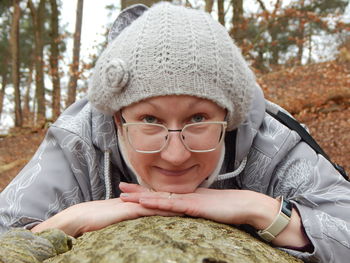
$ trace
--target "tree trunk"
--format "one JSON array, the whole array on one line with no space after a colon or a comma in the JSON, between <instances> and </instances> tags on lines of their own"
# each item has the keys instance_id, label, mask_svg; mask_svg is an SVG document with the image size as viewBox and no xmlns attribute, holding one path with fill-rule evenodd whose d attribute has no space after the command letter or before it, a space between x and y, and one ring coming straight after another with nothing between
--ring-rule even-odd
<instances>
[{"instance_id":1,"label":"tree trunk","mask_svg":"<svg viewBox=\"0 0 350 263\"><path fill-rule=\"evenodd\" d=\"M8 72L4 72L2 75L2 80L0 92L0 118L1 120L1 116L3 111L3 104L5 93L6 88L8 79ZM6 64L8 63L6 62L5 62ZM5 59L6 61L6 58Z\"/></svg>"},{"instance_id":2,"label":"tree trunk","mask_svg":"<svg viewBox=\"0 0 350 263\"><path fill-rule=\"evenodd\" d=\"M277 38L278 33L274 25L270 26L269 27L269 31L271 38L271 45L270 49L272 53L272 57L270 61L271 64L274 65L278 65L279 63L279 50L280 48L277 42L278 41Z\"/></svg>"},{"instance_id":3,"label":"tree trunk","mask_svg":"<svg viewBox=\"0 0 350 263\"><path fill-rule=\"evenodd\" d=\"M299 22L300 22L298 31L297 44L298 48L297 59L298 64L301 65L302 63L303 53L304 49L304 45L305 29L305 25L303 21L303 18L301 18Z\"/></svg>"},{"instance_id":4,"label":"tree trunk","mask_svg":"<svg viewBox=\"0 0 350 263\"><path fill-rule=\"evenodd\" d=\"M253 65L253 68L257 69L261 72L263 73L267 73L269 71L267 67L264 62L264 51L260 50L259 49L257 57L255 58L252 67Z\"/></svg>"},{"instance_id":5,"label":"tree trunk","mask_svg":"<svg viewBox=\"0 0 350 263\"><path fill-rule=\"evenodd\" d=\"M211 13L213 8L214 0L205 0L205 11L209 13L209 14Z\"/></svg>"},{"instance_id":6,"label":"tree trunk","mask_svg":"<svg viewBox=\"0 0 350 263\"><path fill-rule=\"evenodd\" d=\"M51 44L50 67L50 71L52 79L53 86L52 99L52 116L53 120L56 120L60 113L60 102L61 98L60 93L60 87L59 68L58 64L59 52L59 36L58 29L59 31L58 18L59 14L56 0L50 0L51 10L52 8L51 17Z\"/></svg>"},{"instance_id":7,"label":"tree trunk","mask_svg":"<svg viewBox=\"0 0 350 263\"><path fill-rule=\"evenodd\" d=\"M21 12L19 4L21 0L13 0L13 8L14 8L12 20L11 33L11 43L12 65L12 80L15 93L15 127L22 127L22 121L23 121L21 105L20 90L20 73L19 68L20 64L19 57L19 23Z\"/></svg>"},{"instance_id":8,"label":"tree trunk","mask_svg":"<svg viewBox=\"0 0 350 263\"><path fill-rule=\"evenodd\" d=\"M312 31L310 26L309 30L308 39L308 64L311 64L312 62Z\"/></svg>"},{"instance_id":9,"label":"tree trunk","mask_svg":"<svg viewBox=\"0 0 350 263\"><path fill-rule=\"evenodd\" d=\"M297 36L297 48L298 46L297 61L300 66L302 63L302 59L304 46L305 28L305 20L304 16L301 16L299 19L299 26ZM304 12L305 2L305 0L301 0L300 3L301 7L301 11Z\"/></svg>"},{"instance_id":10,"label":"tree trunk","mask_svg":"<svg viewBox=\"0 0 350 263\"><path fill-rule=\"evenodd\" d=\"M32 0L28 0L28 5L32 16L34 28L35 46L35 72L36 72L35 76L36 86L35 95L37 103L37 124L40 126L44 125L45 121L45 114L46 110L45 105L45 97L44 76L44 72L43 49L43 36L42 38L43 30L43 21L45 5L45 0L40 0L38 8L36 9L33 4Z\"/></svg>"},{"instance_id":11,"label":"tree trunk","mask_svg":"<svg viewBox=\"0 0 350 263\"><path fill-rule=\"evenodd\" d=\"M71 65L71 71L70 69L71 74L68 87L68 97L66 105L67 106L71 105L75 101L76 95L77 82L79 77L79 64L80 50L81 30L82 26L83 8L83 0L78 0L77 5L76 14L76 18L75 31L74 38L73 57L73 61Z\"/></svg>"},{"instance_id":12,"label":"tree trunk","mask_svg":"<svg viewBox=\"0 0 350 263\"><path fill-rule=\"evenodd\" d=\"M218 20L224 27L225 25L225 17L224 4L224 0L217 0L218 14Z\"/></svg>"},{"instance_id":13,"label":"tree trunk","mask_svg":"<svg viewBox=\"0 0 350 263\"><path fill-rule=\"evenodd\" d=\"M30 100L31 100L30 96L30 92L33 80L33 76L34 64L35 63L34 58L33 59L29 67L29 73L26 85L26 92L24 96L23 114L24 118L24 125L27 126L33 126L35 125L34 120L33 113L30 109Z\"/></svg>"},{"instance_id":14,"label":"tree trunk","mask_svg":"<svg viewBox=\"0 0 350 263\"><path fill-rule=\"evenodd\" d=\"M280 32L279 26L276 23L276 15L281 6L281 0L277 0L275 4L273 12L269 16L267 23L267 29L271 37L271 43L269 48L272 54L271 55L270 64L274 65L278 65L279 61L279 56L280 52L279 51L280 49L277 37L278 37L278 33ZM257 1L264 12L269 12L266 7L263 1L259 0Z\"/></svg>"},{"instance_id":15,"label":"tree trunk","mask_svg":"<svg viewBox=\"0 0 350 263\"><path fill-rule=\"evenodd\" d=\"M29 67L29 72L27 81L26 86L27 86L26 93L24 99L24 108L23 106L24 112L30 112L30 88L32 84L33 79L32 74L33 76L34 61Z\"/></svg>"},{"instance_id":16,"label":"tree trunk","mask_svg":"<svg viewBox=\"0 0 350 263\"><path fill-rule=\"evenodd\" d=\"M241 45L243 41L243 37L244 29L242 28L243 26L243 0L234 0L233 3L233 17L232 21L233 27L233 36L238 45Z\"/></svg>"}]
</instances>

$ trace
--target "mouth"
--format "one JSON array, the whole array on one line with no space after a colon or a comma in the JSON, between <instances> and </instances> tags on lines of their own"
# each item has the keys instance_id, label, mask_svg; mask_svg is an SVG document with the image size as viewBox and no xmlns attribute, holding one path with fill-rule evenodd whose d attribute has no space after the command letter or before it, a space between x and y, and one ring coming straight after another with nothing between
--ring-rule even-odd
<instances>
[{"instance_id":1,"label":"mouth","mask_svg":"<svg viewBox=\"0 0 350 263\"><path fill-rule=\"evenodd\" d=\"M187 173L195 167L196 166L192 166L190 167L185 169L177 170L171 170L165 169L158 167L154 167L157 171L164 175L169 176L181 176Z\"/></svg>"}]
</instances>

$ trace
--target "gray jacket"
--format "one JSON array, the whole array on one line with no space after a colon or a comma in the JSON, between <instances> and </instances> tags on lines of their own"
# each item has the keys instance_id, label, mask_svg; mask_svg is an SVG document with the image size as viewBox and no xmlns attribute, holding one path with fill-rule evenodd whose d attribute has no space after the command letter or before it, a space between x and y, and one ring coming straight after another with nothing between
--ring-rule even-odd
<instances>
[{"instance_id":1,"label":"gray jacket","mask_svg":"<svg viewBox=\"0 0 350 263\"><path fill-rule=\"evenodd\" d=\"M281 195L291 200L299 212L306 232L314 247L313 253L305 253L290 249L284 249L289 253L308 262L347 262L350 254L350 183L345 180L324 157L315 153L306 143L301 141L299 135L286 127L266 113L266 107L271 111L279 110L278 106L264 100L261 90L257 90L252 108L247 119L237 130L236 142L226 142L226 148L236 146L236 160L225 159L220 173L211 187L221 189L247 189L263 193L273 197ZM84 98L69 107L49 129L43 142L32 159L20 173L0 195L0 233L11 227L21 227L30 228L68 207L77 203L120 196L119 181L136 182L136 178L127 167L119 151L115 126L112 118L96 111ZM233 161L235 171L227 171L228 163Z\"/></svg>"}]
</instances>

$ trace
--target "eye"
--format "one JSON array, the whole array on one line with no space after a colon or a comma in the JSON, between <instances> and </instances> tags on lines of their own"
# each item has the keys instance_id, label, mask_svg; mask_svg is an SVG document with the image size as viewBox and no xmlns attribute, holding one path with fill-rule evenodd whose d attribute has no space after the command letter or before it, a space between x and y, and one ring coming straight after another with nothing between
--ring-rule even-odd
<instances>
[{"instance_id":1,"label":"eye","mask_svg":"<svg viewBox=\"0 0 350 263\"><path fill-rule=\"evenodd\" d=\"M195 123L200 122L202 122L206 120L205 116L202 114L196 114L195 116L194 114L191 118L191 122Z\"/></svg>"},{"instance_id":2,"label":"eye","mask_svg":"<svg viewBox=\"0 0 350 263\"><path fill-rule=\"evenodd\" d=\"M151 115L146 115L148 116L144 116L142 119L143 122L148 123L158 123L158 119L155 117Z\"/></svg>"}]
</instances>

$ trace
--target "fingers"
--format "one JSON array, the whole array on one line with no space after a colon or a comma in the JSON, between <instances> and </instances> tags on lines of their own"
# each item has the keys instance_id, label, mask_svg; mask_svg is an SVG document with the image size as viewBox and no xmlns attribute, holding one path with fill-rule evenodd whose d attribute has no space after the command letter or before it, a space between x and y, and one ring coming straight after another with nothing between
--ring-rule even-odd
<instances>
[{"instance_id":1,"label":"fingers","mask_svg":"<svg viewBox=\"0 0 350 263\"><path fill-rule=\"evenodd\" d=\"M166 192L151 192L145 189L144 187L132 184L126 184L124 182L121 188L124 192L120 195L120 199L124 202L138 203L142 206L150 209L183 214L196 217L200 217L205 216L206 196L210 195L211 196L217 194L217 191L212 189L198 188L194 193L184 194L177 194Z\"/></svg>"},{"instance_id":2,"label":"fingers","mask_svg":"<svg viewBox=\"0 0 350 263\"><path fill-rule=\"evenodd\" d=\"M147 208L169 211L177 213L184 214L196 217L200 216L200 210L197 209L200 207L199 202L195 196L191 194L181 195L174 194L170 195L165 196L144 196L139 199L139 203L143 206Z\"/></svg>"},{"instance_id":3,"label":"fingers","mask_svg":"<svg viewBox=\"0 0 350 263\"><path fill-rule=\"evenodd\" d=\"M140 193L121 193L120 195L120 199L125 202L129 202L138 203L141 195Z\"/></svg>"},{"instance_id":4,"label":"fingers","mask_svg":"<svg viewBox=\"0 0 350 263\"><path fill-rule=\"evenodd\" d=\"M149 189L140 185L136 184L127 183L123 182L120 182L119 187L122 192L127 193L134 193L147 192L151 191Z\"/></svg>"},{"instance_id":5,"label":"fingers","mask_svg":"<svg viewBox=\"0 0 350 263\"><path fill-rule=\"evenodd\" d=\"M125 202L129 202L138 203L146 208L159 210L177 213L190 215L191 216L199 216L199 211L198 209L200 201L200 195L195 193L191 194L177 194L165 192L143 192L141 193L123 193L120 195L120 199Z\"/></svg>"},{"instance_id":6,"label":"fingers","mask_svg":"<svg viewBox=\"0 0 350 263\"><path fill-rule=\"evenodd\" d=\"M139 203L140 198L141 199L148 198L162 198L167 199L171 198L175 196L176 195L171 193L165 192L129 192L127 193L123 193L120 195L120 199L125 202L134 202Z\"/></svg>"}]
</instances>

